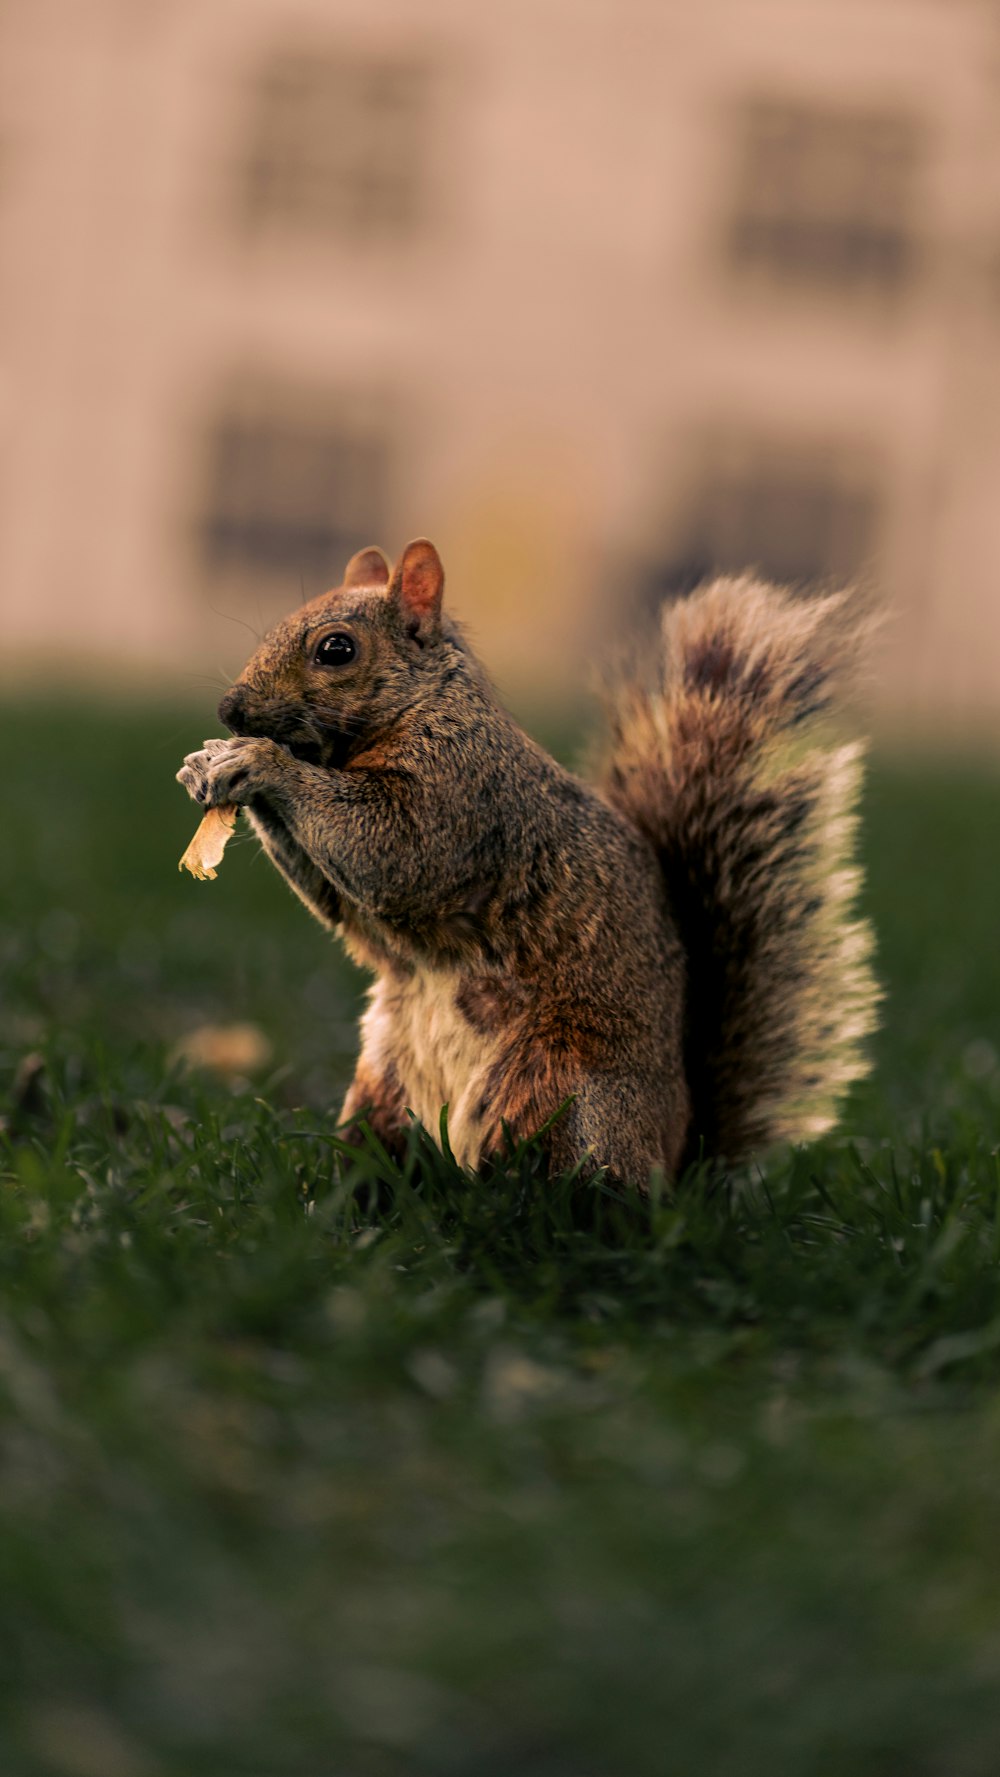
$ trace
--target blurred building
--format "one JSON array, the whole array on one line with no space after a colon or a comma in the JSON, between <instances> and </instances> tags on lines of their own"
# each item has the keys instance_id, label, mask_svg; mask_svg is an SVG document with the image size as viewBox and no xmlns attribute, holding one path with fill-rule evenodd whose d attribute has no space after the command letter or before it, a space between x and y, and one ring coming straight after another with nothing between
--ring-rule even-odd
<instances>
[{"instance_id":1,"label":"blurred building","mask_svg":"<svg viewBox=\"0 0 1000 1777\"><path fill-rule=\"evenodd\" d=\"M1000 9L986 0L522 0L487 9L434 0L0 0L0 590L4 668L72 672L111 661L175 690L183 676L239 663L254 628L333 580L354 547L429 533L440 543L454 596L503 682L527 695L561 691L619 634L635 608L717 569L753 564L796 585L863 574L883 588L894 611L882 677L887 708L948 721L1000 715Z\"/></svg>"}]
</instances>

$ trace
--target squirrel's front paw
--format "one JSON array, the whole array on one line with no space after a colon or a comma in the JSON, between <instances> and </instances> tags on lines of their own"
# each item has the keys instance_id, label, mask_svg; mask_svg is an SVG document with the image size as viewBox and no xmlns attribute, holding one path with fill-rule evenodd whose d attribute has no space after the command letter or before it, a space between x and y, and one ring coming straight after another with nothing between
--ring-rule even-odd
<instances>
[{"instance_id":1,"label":"squirrel's front paw","mask_svg":"<svg viewBox=\"0 0 1000 1777\"><path fill-rule=\"evenodd\" d=\"M242 805L274 783L277 770L287 757L279 746L269 738L253 736L206 740L202 749L187 756L181 769L175 776L192 798L208 808L231 804Z\"/></svg>"}]
</instances>

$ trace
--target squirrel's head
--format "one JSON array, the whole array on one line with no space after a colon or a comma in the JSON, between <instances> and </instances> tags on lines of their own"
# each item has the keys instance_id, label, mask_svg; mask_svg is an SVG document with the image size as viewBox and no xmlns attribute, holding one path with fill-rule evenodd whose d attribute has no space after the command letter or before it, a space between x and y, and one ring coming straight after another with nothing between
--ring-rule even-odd
<instances>
[{"instance_id":1,"label":"squirrel's head","mask_svg":"<svg viewBox=\"0 0 1000 1777\"><path fill-rule=\"evenodd\" d=\"M426 539L410 542L393 570L379 548L364 548L349 561L341 586L315 598L271 630L219 705L219 718L237 735L267 735L315 764L341 762L387 728L428 691L454 658L454 633L440 613L445 575L437 551Z\"/></svg>"}]
</instances>

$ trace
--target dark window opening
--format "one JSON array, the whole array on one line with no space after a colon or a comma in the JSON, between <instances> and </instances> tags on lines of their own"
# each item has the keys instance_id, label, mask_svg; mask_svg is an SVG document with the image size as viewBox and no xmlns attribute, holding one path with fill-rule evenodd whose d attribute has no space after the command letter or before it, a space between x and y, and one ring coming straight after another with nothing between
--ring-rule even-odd
<instances>
[{"instance_id":1,"label":"dark window opening","mask_svg":"<svg viewBox=\"0 0 1000 1777\"><path fill-rule=\"evenodd\" d=\"M824 109L761 99L745 104L738 124L738 175L728 230L728 256L736 272L784 284L889 295L898 293L914 272L917 248L914 227L914 210L925 135L919 120L906 115L853 109Z\"/></svg>"},{"instance_id":2,"label":"dark window opening","mask_svg":"<svg viewBox=\"0 0 1000 1777\"><path fill-rule=\"evenodd\" d=\"M687 591L714 574L755 571L776 582L798 588L847 583L868 567L875 549L881 509L880 474L870 449L829 443L796 444L749 438L711 440L703 450L671 542L648 572L647 591L652 599Z\"/></svg>"},{"instance_id":3,"label":"dark window opening","mask_svg":"<svg viewBox=\"0 0 1000 1777\"><path fill-rule=\"evenodd\" d=\"M240 178L240 208L245 225L252 233L277 228L367 242L409 237L421 227L428 213L428 143L431 121L431 80L429 68L420 62L360 55L337 57L286 52L275 56L259 78L252 96L248 148Z\"/></svg>"},{"instance_id":4,"label":"dark window opening","mask_svg":"<svg viewBox=\"0 0 1000 1777\"><path fill-rule=\"evenodd\" d=\"M391 451L385 420L349 398L325 408L310 400L272 394L237 398L227 404L209 431L204 501L198 529L203 562L213 577L231 573L276 580L296 589L301 581L308 596L337 580L350 554L385 533Z\"/></svg>"}]
</instances>

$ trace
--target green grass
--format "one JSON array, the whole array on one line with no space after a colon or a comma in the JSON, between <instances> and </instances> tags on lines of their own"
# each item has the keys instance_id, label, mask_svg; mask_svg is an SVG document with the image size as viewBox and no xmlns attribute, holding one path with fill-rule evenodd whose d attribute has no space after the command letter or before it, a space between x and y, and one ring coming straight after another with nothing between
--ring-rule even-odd
<instances>
[{"instance_id":1,"label":"green grass","mask_svg":"<svg viewBox=\"0 0 1000 1777\"><path fill-rule=\"evenodd\" d=\"M194 820L172 771L205 729L204 717L17 705L0 714L0 749L17 774L3 816L0 1210L0 1771L13 1777L438 1777L652 1777L701 1771L722 1777L993 1777L1000 1763L1000 946L1000 775L955 764L882 764L867 799L865 843L887 1000L874 1080L853 1096L839 1137L734 1179L710 1195L694 1180L651 1209L542 1182L530 1148L487 1184L464 1177L419 1139L388 1194L374 1154L362 1161L356 1196L335 1182L331 1116L349 1074L362 984L247 842L231 848L216 884L199 886L175 871ZM169 1055L191 1028L243 1018L262 1027L274 1059L251 1083L185 1075ZM17 1071L30 1051L46 1061L31 1085Z\"/></svg>"}]
</instances>

